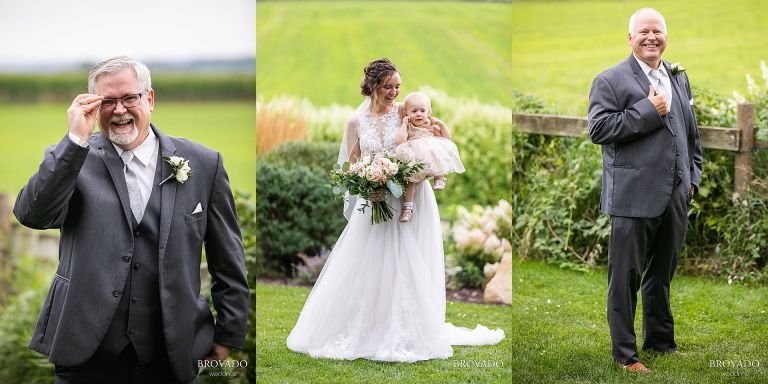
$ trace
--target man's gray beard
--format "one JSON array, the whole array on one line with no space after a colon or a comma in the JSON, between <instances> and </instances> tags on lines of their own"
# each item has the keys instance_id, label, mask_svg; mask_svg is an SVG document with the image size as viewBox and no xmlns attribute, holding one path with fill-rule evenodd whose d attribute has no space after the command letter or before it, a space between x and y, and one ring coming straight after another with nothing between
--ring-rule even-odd
<instances>
[{"instance_id":1,"label":"man's gray beard","mask_svg":"<svg viewBox=\"0 0 768 384\"><path fill-rule=\"evenodd\" d=\"M130 133L121 135L115 133L111 128L109 131L108 137L110 141L117 145L127 145L135 141L138 137L139 133L134 120L133 124L132 122L133 127Z\"/></svg>"}]
</instances>

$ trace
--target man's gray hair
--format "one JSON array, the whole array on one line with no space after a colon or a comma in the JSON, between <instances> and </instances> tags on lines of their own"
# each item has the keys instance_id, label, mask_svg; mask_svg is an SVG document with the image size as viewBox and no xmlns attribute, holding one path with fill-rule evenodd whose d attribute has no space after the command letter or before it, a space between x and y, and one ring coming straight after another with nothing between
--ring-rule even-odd
<instances>
[{"instance_id":1,"label":"man's gray hair","mask_svg":"<svg viewBox=\"0 0 768 384\"><path fill-rule=\"evenodd\" d=\"M660 12L653 8L642 8L638 10L630 17L629 22L628 30L630 35L635 36L635 31L636 17L643 13L648 13L646 12L654 13L658 16L661 22L662 26L662 32L667 36L667 30L666 23L664 17Z\"/></svg>"},{"instance_id":2,"label":"man's gray hair","mask_svg":"<svg viewBox=\"0 0 768 384\"><path fill-rule=\"evenodd\" d=\"M96 93L95 84L100 76L106 74L114 74L126 69L132 69L136 75L139 82L143 89L137 90L140 92L146 91L151 89L151 77L150 72L146 65L128 56L118 56L99 62L90 70L88 80L88 89L89 93Z\"/></svg>"}]
</instances>

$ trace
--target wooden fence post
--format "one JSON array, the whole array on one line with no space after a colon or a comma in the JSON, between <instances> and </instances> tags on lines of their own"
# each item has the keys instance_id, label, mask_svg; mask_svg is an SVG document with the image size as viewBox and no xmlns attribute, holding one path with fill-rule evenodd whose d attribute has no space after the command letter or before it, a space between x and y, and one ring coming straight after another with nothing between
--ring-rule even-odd
<instances>
[{"instance_id":1,"label":"wooden fence post","mask_svg":"<svg viewBox=\"0 0 768 384\"><path fill-rule=\"evenodd\" d=\"M0 234L4 235L8 235L10 233L11 225L11 210L9 196L3 193L0 193Z\"/></svg>"},{"instance_id":2,"label":"wooden fence post","mask_svg":"<svg viewBox=\"0 0 768 384\"><path fill-rule=\"evenodd\" d=\"M737 128L740 132L739 149L735 155L734 186L734 192L744 198L747 187L752 179L753 173L752 169L753 159L753 152L755 140L755 131L754 127L755 111L755 104L739 104L737 107Z\"/></svg>"}]
</instances>

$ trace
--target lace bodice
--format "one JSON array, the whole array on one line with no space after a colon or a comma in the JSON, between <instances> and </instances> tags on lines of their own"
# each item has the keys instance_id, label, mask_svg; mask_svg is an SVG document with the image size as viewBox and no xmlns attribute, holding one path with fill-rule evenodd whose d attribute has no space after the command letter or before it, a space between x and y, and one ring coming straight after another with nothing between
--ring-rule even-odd
<instances>
[{"instance_id":1,"label":"lace bodice","mask_svg":"<svg viewBox=\"0 0 768 384\"><path fill-rule=\"evenodd\" d=\"M398 106L396 103L387 113L381 116L372 116L369 111L358 112L357 114L359 121L359 137L360 149L363 156L370 154L372 152L390 152L394 150L395 146L395 136L401 124L400 118L398 114Z\"/></svg>"}]
</instances>

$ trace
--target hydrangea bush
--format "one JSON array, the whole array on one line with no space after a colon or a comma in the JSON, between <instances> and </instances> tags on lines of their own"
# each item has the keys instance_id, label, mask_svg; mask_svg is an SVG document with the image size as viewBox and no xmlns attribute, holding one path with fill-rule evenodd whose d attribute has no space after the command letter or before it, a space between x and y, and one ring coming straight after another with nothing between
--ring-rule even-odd
<instances>
[{"instance_id":1,"label":"hydrangea bush","mask_svg":"<svg viewBox=\"0 0 768 384\"><path fill-rule=\"evenodd\" d=\"M467 288L482 288L486 282L484 271L486 266L499 262L504 255L512 252L511 238L512 224L512 206L508 201L501 199L496 206L484 206L474 205L471 210L459 205L456 210L457 218L451 225L446 238L447 247L446 264L447 285L449 289Z\"/></svg>"}]
</instances>

